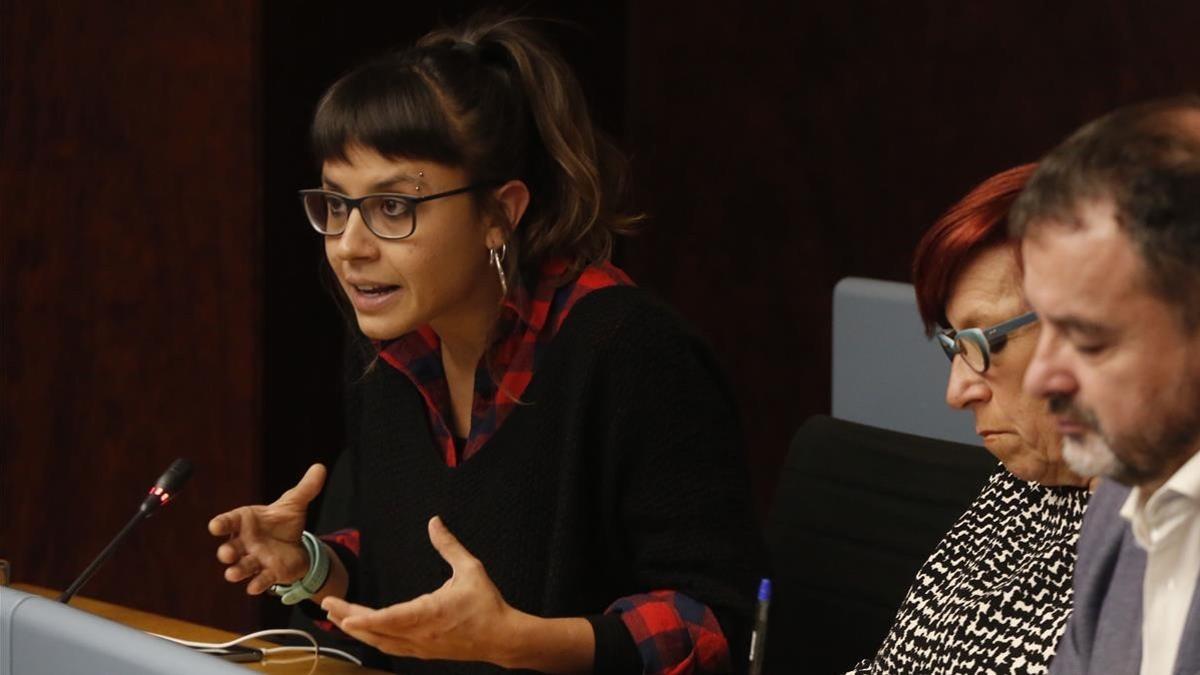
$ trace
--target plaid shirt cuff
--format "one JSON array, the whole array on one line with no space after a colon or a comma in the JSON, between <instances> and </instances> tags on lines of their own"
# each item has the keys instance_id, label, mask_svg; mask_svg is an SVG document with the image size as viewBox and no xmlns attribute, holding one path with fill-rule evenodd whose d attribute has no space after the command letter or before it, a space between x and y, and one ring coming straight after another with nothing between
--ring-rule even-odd
<instances>
[{"instance_id":1,"label":"plaid shirt cuff","mask_svg":"<svg viewBox=\"0 0 1200 675\"><path fill-rule=\"evenodd\" d=\"M716 617L707 606L681 593L670 591L656 591L649 593L621 598L610 606L606 613L619 615L632 637L642 658L645 675L706 675L712 673L724 673L730 671L730 657L728 645Z\"/></svg>"}]
</instances>

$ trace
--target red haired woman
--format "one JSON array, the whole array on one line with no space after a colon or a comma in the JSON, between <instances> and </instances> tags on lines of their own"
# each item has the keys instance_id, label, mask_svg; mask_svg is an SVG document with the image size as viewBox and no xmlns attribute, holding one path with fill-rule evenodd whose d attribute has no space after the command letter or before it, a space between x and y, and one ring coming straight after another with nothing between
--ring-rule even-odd
<instances>
[{"instance_id":1,"label":"red haired woman","mask_svg":"<svg viewBox=\"0 0 1200 675\"><path fill-rule=\"evenodd\" d=\"M1044 673L1071 612L1075 546L1088 496L1086 481L1067 468L1061 455L1061 439L1044 403L1024 393L1021 380L1037 343L1039 324L1023 298L1017 245L1007 234L1006 215L1035 167L1027 164L993 176L974 189L935 223L918 244L913 267L919 309L928 332L935 337L951 363L945 401L954 408L971 411L983 444L1002 464L919 571L876 657L859 665L855 673L920 673L924 675L978 673Z\"/></svg>"}]
</instances>

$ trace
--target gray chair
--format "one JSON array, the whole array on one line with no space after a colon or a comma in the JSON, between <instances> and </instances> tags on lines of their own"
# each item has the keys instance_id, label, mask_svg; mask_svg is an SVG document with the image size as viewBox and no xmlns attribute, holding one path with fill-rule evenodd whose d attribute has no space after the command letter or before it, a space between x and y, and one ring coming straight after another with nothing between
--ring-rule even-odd
<instances>
[{"instance_id":1,"label":"gray chair","mask_svg":"<svg viewBox=\"0 0 1200 675\"><path fill-rule=\"evenodd\" d=\"M766 531L776 580L766 664L770 673L841 673L874 653L890 627L896 610L921 565L977 494L998 463L979 445L971 414L950 409L943 401L949 364L939 348L924 336L911 284L847 277L835 286L833 308L832 417L812 417L796 434L782 471Z\"/></svg>"},{"instance_id":2,"label":"gray chair","mask_svg":"<svg viewBox=\"0 0 1200 675\"><path fill-rule=\"evenodd\" d=\"M910 284L851 277L842 280L835 286L833 306L832 393L832 415L837 418L917 435L975 445L979 444L970 414L950 409L943 401L949 364L940 349L925 337L916 306L914 290Z\"/></svg>"}]
</instances>

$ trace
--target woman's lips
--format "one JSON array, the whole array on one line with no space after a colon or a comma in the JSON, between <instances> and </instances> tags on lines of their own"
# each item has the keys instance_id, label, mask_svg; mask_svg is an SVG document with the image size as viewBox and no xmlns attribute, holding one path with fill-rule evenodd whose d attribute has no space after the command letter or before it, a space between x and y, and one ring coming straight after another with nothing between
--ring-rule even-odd
<instances>
[{"instance_id":1,"label":"woman's lips","mask_svg":"<svg viewBox=\"0 0 1200 675\"><path fill-rule=\"evenodd\" d=\"M361 284L347 284L347 293L356 311L364 313L376 312L386 307L398 298L403 288L395 285L365 283Z\"/></svg>"}]
</instances>

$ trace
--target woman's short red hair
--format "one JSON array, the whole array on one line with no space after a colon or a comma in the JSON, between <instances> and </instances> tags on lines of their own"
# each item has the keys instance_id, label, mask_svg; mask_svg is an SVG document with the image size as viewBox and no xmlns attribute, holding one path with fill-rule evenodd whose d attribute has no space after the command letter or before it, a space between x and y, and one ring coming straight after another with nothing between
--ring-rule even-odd
<instances>
[{"instance_id":1,"label":"woman's short red hair","mask_svg":"<svg viewBox=\"0 0 1200 675\"><path fill-rule=\"evenodd\" d=\"M925 234L916 247L912 271L918 308L928 334L932 333L938 326L949 327L944 310L961 270L983 250L1008 241L1007 214L1037 166L1032 163L1019 166L994 175L977 186L944 213Z\"/></svg>"}]
</instances>

